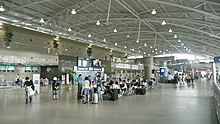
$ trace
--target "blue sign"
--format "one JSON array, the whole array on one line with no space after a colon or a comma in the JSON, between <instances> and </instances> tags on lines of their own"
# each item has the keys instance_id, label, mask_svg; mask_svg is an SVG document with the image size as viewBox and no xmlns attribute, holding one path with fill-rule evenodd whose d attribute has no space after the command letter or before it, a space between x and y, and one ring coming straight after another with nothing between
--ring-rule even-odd
<instances>
[{"instance_id":1,"label":"blue sign","mask_svg":"<svg viewBox=\"0 0 220 124\"><path fill-rule=\"evenodd\" d=\"M220 56L216 57L214 57L214 61L215 63L219 63L220 61Z\"/></svg>"},{"instance_id":2,"label":"blue sign","mask_svg":"<svg viewBox=\"0 0 220 124\"><path fill-rule=\"evenodd\" d=\"M167 68L160 68L160 77L164 78L168 77L168 72Z\"/></svg>"}]
</instances>

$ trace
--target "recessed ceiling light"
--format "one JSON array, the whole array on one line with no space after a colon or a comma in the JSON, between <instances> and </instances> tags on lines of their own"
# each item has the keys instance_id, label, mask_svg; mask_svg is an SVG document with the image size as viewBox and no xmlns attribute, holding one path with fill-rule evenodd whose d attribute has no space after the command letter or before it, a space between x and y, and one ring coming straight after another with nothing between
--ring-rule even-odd
<instances>
[{"instance_id":1,"label":"recessed ceiling light","mask_svg":"<svg viewBox=\"0 0 220 124\"><path fill-rule=\"evenodd\" d=\"M41 23L45 23L44 19L42 17L39 22Z\"/></svg>"},{"instance_id":2,"label":"recessed ceiling light","mask_svg":"<svg viewBox=\"0 0 220 124\"><path fill-rule=\"evenodd\" d=\"M153 14L156 14L156 10L154 8L151 13L151 14L155 15Z\"/></svg>"},{"instance_id":3,"label":"recessed ceiling light","mask_svg":"<svg viewBox=\"0 0 220 124\"><path fill-rule=\"evenodd\" d=\"M67 51L67 49L64 50Z\"/></svg>"},{"instance_id":4,"label":"recessed ceiling light","mask_svg":"<svg viewBox=\"0 0 220 124\"><path fill-rule=\"evenodd\" d=\"M103 42L106 42L106 39L103 39Z\"/></svg>"},{"instance_id":5,"label":"recessed ceiling light","mask_svg":"<svg viewBox=\"0 0 220 124\"><path fill-rule=\"evenodd\" d=\"M126 49L127 47L128 46L123 47Z\"/></svg>"},{"instance_id":6,"label":"recessed ceiling light","mask_svg":"<svg viewBox=\"0 0 220 124\"><path fill-rule=\"evenodd\" d=\"M100 21L98 21L97 20L96 25L100 25Z\"/></svg>"},{"instance_id":7,"label":"recessed ceiling light","mask_svg":"<svg viewBox=\"0 0 220 124\"><path fill-rule=\"evenodd\" d=\"M139 43L141 41L137 40L136 43Z\"/></svg>"},{"instance_id":8,"label":"recessed ceiling light","mask_svg":"<svg viewBox=\"0 0 220 124\"><path fill-rule=\"evenodd\" d=\"M147 44L147 43L145 43L144 45L146 48Z\"/></svg>"},{"instance_id":9,"label":"recessed ceiling light","mask_svg":"<svg viewBox=\"0 0 220 124\"><path fill-rule=\"evenodd\" d=\"M137 52L140 53L140 51Z\"/></svg>"},{"instance_id":10,"label":"recessed ceiling light","mask_svg":"<svg viewBox=\"0 0 220 124\"><path fill-rule=\"evenodd\" d=\"M185 49L188 51L188 48Z\"/></svg>"},{"instance_id":11,"label":"recessed ceiling light","mask_svg":"<svg viewBox=\"0 0 220 124\"><path fill-rule=\"evenodd\" d=\"M75 9L72 9L71 14L75 15L76 13Z\"/></svg>"},{"instance_id":12,"label":"recessed ceiling light","mask_svg":"<svg viewBox=\"0 0 220 124\"><path fill-rule=\"evenodd\" d=\"M1 12L5 11L4 7L2 6L0 6L0 10Z\"/></svg>"},{"instance_id":13,"label":"recessed ceiling light","mask_svg":"<svg viewBox=\"0 0 220 124\"><path fill-rule=\"evenodd\" d=\"M88 36L88 37L92 37L90 33Z\"/></svg>"},{"instance_id":14,"label":"recessed ceiling light","mask_svg":"<svg viewBox=\"0 0 220 124\"><path fill-rule=\"evenodd\" d=\"M128 38L131 36L127 35L127 39Z\"/></svg>"},{"instance_id":15,"label":"recessed ceiling light","mask_svg":"<svg viewBox=\"0 0 220 124\"><path fill-rule=\"evenodd\" d=\"M186 46L183 47L186 48Z\"/></svg>"},{"instance_id":16,"label":"recessed ceiling light","mask_svg":"<svg viewBox=\"0 0 220 124\"><path fill-rule=\"evenodd\" d=\"M119 44L115 43L115 47L116 46Z\"/></svg>"},{"instance_id":17,"label":"recessed ceiling light","mask_svg":"<svg viewBox=\"0 0 220 124\"><path fill-rule=\"evenodd\" d=\"M165 54L165 52L162 53Z\"/></svg>"},{"instance_id":18,"label":"recessed ceiling light","mask_svg":"<svg viewBox=\"0 0 220 124\"><path fill-rule=\"evenodd\" d=\"M159 52L161 53L163 51L160 50Z\"/></svg>"},{"instance_id":19,"label":"recessed ceiling light","mask_svg":"<svg viewBox=\"0 0 220 124\"><path fill-rule=\"evenodd\" d=\"M69 32L73 30L69 27L68 30Z\"/></svg>"},{"instance_id":20,"label":"recessed ceiling light","mask_svg":"<svg viewBox=\"0 0 220 124\"><path fill-rule=\"evenodd\" d=\"M169 29L170 34L172 31L172 29Z\"/></svg>"},{"instance_id":21,"label":"recessed ceiling light","mask_svg":"<svg viewBox=\"0 0 220 124\"><path fill-rule=\"evenodd\" d=\"M114 31L116 34L117 30L118 29L114 29L113 33Z\"/></svg>"},{"instance_id":22,"label":"recessed ceiling light","mask_svg":"<svg viewBox=\"0 0 220 124\"><path fill-rule=\"evenodd\" d=\"M151 52L154 53L154 51Z\"/></svg>"},{"instance_id":23,"label":"recessed ceiling light","mask_svg":"<svg viewBox=\"0 0 220 124\"><path fill-rule=\"evenodd\" d=\"M169 49L165 50L168 51L168 50Z\"/></svg>"},{"instance_id":24,"label":"recessed ceiling light","mask_svg":"<svg viewBox=\"0 0 220 124\"><path fill-rule=\"evenodd\" d=\"M130 49L133 51L134 51L134 49Z\"/></svg>"},{"instance_id":25,"label":"recessed ceiling light","mask_svg":"<svg viewBox=\"0 0 220 124\"><path fill-rule=\"evenodd\" d=\"M157 51L156 54L158 54Z\"/></svg>"},{"instance_id":26,"label":"recessed ceiling light","mask_svg":"<svg viewBox=\"0 0 220 124\"><path fill-rule=\"evenodd\" d=\"M155 51L157 51L157 48L155 48Z\"/></svg>"},{"instance_id":27,"label":"recessed ceiling light","mask_svg":"<svg viewBox=\"0 0 220 124\"><path fill-rule=\"evenodd\" d=\"M174 38L177 38L177 35L174 35Z\"/></svg>"},{"instance_id":28,"label":"recessed ceiling light","mask_svg":"<svg viewBox=\"0 0 220 124\"><path fill-rule=\"evenodd\" d=\"M164 19L161 24L164 25L166 25L166 23Z\"/></svg>"},{"instance_id":29,"label":"recessed ceiling light","mask_svg":"<svg viewBox=\"0 0 220 124\"><path fill-rule=\"evenodd\" d=\"M183 46L185 44L182 43L181 45Z\"/></svg>"},{"instance_id":30,"label":"recessed ceiling light","mask_svg":"<svg viewBox=\"0 0 220 124\"><path fill-rule=\"evenodd\" d=\"M146 52L143 53L146 54Z\"/></svg>"},{"instance_id":31,"label":"recessed ceiling light","mask_svg":"<svg viewBox=\"0 0 220 124\"><path fill-rule=\"evenodd\" d=\"M151 49L154 47L150 46Z\"/></svg>"},{"instance_id":32,"label":"recessed ceiling light","mask_svg":"<svg viewBox=\"0 0 220 124\"><path fill-rule=\"evenodd\" d=\"M147 55L150 56L150 54Z\"/></svg>"},{"instance_id":33,"label":"recessed ceiling light","mask_svg":"<svg viewBox=\"0 0 220 124\"><path fill-rule=\"evenodd\" d=\"M179 42L181 42L180 38L178 41Z\"/></svg>"}]
</instances>

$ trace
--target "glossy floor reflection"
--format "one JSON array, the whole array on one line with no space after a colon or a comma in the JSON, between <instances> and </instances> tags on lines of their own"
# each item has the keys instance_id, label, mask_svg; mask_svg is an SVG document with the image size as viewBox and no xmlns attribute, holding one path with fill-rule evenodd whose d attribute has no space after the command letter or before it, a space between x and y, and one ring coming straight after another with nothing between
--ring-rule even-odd
<instances>
[{"instance_id":1,"label":"glossy floor reflection","mask_svg":"<svg viewBox=\"0 0 220 124\"><path fill-rule=\"evenodd\" d=\"M176 87L170 84L161 84L157 90L152 91L148 91L146 95L142 96L126 96L116 101L104 101L98 104L83 104L75 99L75 92L66 93L63 88L60 93L62 98L57 102L51 101L51 92L48 86L41 89L42 91L41 95L34 96L33 103L25 105L24 90L19 88L11 90L6 90L5 93L3 89L0 90L0 124L14 124L12 123L21 124L69 124L217 124L216 116L215 115L212 97L211 85L204 80L198 80L192 88L192 86Z\"/></svg>"}]
</instances>

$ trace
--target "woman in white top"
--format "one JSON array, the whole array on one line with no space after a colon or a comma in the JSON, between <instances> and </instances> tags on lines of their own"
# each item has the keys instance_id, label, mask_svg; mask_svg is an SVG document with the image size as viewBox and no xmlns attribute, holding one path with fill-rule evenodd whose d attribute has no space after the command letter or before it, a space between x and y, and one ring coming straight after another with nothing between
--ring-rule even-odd
<instances>
[{"instance_id":1,"label":"woman in white top","mask_svg":"<svg viewBox=\"0 0 220 124\"><path fill-rule=\"evenodd\" d=\"M84 103L88 103L89 102L90 90L90 85L89 87L90 83L88 77L85 77L85 79L83 83L82 88L83 88L82 91L86 98L85 99Z\"/></svg>"}]
</instances>

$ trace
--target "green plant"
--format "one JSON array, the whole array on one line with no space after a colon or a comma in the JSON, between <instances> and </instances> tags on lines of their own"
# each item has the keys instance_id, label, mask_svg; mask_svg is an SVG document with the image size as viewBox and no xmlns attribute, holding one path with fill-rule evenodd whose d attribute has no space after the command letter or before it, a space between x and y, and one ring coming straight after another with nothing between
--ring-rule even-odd
<instances>
[{"instance_id":1,"label":"green plant","mask_svg":"<svg viewBox=\"0 0 220 124\"><path fill-rule=\"evenodd\" d=\"M13 34L12 29L11 30L8 26L4 26L3 30L4 30L3 40L10 43L11 42L13 38Z\"/></svg>"},{"instance_id":2,"label":"green plant","mask_svg":"<svg viewBox=\"0 0 220 124\"><path fill-rule=\"evenodd\" d=\"M88 47L87 50L87 54L89 57L92 56L92 52L93 52L91 47Z\"/></svg>"}]
</instances>

